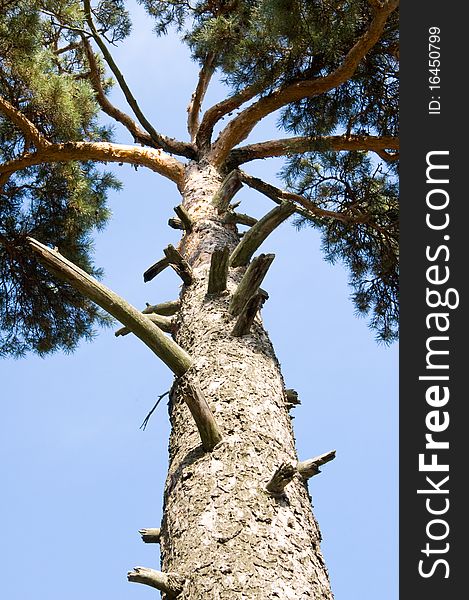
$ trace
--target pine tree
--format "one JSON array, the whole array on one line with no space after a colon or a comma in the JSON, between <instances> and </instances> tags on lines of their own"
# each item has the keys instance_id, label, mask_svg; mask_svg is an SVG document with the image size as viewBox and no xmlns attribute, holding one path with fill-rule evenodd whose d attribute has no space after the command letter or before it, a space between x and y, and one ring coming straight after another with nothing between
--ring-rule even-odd
<instances>
[{"instance_id":1,"label":"pine tree","mask_svg":"<svg viewBox=\"0 0 469 600\"><path fill-rule=\"evenodd\" d=\"M368 315L379 339L389 342L396 337L397 297L397 5L395 1L308 2L271 0L194 2L142 0L159 36L176 27L200 68L198 82L187 111L188 142L164 136L147 120L112 56L111 46L124 41L132 25L122 0L104 0L93 6L88 0L2 1L0 23L0 114L1 158L0 253L1 351L3 355L73 350L82 338L91 337L96 326L108 322L107 312L123 324L120 334L131 332L142 340L176 375L170 394L170 465L165 491L165 509L160 530L143 532L143 537L160 541L163 571L136 567L128 579L158 588L169 598L276 598L330 597L328 577L319 547L320 533L311 511L306 482L334 452L300 462L296 456L289 411L298 399L292 390L286 390L275 354L258 314L268 295L260 286L275 256L257 253L263 241L281 223L295 215L298 226L310 225L321 230L326 259L344 261L350 270L356 309ZM173 268L184 283L179 300L138 310L98 281L102 274L92 261L92 233L107 223L106 193L120 183L100 165L111 161L146 167L175 183L182 199L170 224L183 232L178 248L168 245L143 277L148 282L166 268ZM259 220L237 212L233 198L244 184L273 200L273 209ZM241 168L253 160L284 156L284 190L250 175ZM259 121L273 113L279 114L279 125L289 136L250 144L243 143ZM201 108L212 77L220 76L230 88L230 94L206 110ZM100 125L100 111L122 124L135 143L115 143L110 129ZM125 113L109 101L112 74L134 115ZM241 237L237 224L250 227Z\"/></svg>"}]
</instances>

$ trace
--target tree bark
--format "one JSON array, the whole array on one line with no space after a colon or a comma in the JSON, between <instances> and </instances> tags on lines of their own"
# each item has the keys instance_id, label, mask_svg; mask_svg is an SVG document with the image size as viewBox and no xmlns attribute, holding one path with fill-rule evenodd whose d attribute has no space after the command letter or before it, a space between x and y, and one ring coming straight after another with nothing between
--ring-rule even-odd
<instances>
[{"instance_id":1,"label":"tree bark","mask_svg":"<svg viewBox=\"0 0 469 600\"><path fill-rule=\"evenodd\" d=\"M274 496L265 489L278 466L286 462L296 464L298 460L280 367L268 336L260 320L256 319L249 333L242 337L232 337L232 331L237 319L228 313L230 299L246 270L245 266L229 269L226 295L207 295L212 251L228 246L232 252L239 241L236 225L226 222L211 201L223 178L212 166L200 167L193 163L186 168L182 202L193 223L192 232L184 236L177 249L192 268L193 283L183 288L175 335L178 344L192 354L193 364L189 374L196 380L212 411L222 434L222 440L210 453L203 450L197 429L184 400L184 386L176 381L170 395L169 411L172 428L169 450L169 471L165 487L164 512L160 535L162 572L177 572L185 579L179 598L186 600L276 599L289 600L332 598L327 573L319 547L320 533L312 512L306 482L297 473L281 495Z\"/></svg>"}]
</instances>

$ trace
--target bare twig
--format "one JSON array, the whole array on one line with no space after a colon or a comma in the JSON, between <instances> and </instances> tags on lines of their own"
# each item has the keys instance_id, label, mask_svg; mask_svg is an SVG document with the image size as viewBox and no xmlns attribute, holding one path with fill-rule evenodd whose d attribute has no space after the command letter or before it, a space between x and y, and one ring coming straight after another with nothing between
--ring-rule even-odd
<instances>
[{"instance_id":1,"label":"bare twig","mask_svg":"<svg viewBox=\"0 0 469 600\"><path fill-rule=\"evenodd\" d=\"M156 402L153 407L147 415L142 423L140 427L140 429L145 430L152 415L161 401L165 396L169 395L170 391L171 390L169 390L159 396Z\"/></svg>"}]
</instances>

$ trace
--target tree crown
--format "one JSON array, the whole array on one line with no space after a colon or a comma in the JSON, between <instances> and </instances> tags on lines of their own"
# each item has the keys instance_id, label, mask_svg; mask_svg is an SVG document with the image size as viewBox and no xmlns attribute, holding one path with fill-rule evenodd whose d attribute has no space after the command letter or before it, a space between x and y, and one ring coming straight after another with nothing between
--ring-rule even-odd
<instances>
[{"instance_id":1,"label":"tree crown","mask_svg":"<svg viewBox=\"0 0 469 600\"><path fill-rule=\"evenodd\" d=\"M57 281L28 250L28 237L59 248L67 258L90 273L100 275L92 260L92 235L108 221L107 193L120 187L116 178L96 164L111 161L144 165L180 185L184 164L191 160L208 161L222 172L230 172L253 160L279 156L287 158L281 174L287 189L281 190L241 172L242 181L278 202L285 198L295 205L298 225L310 225L322 231L324 254L330 261L342 260L350 269L354 303L359 312L371 315L370 324L384 342L395 339L398 313L398 254L397 137L398 66L396 1L358 0L347 1L213 0L188 2L184 0L140 0L155 24L155 32L161 36L175 27L200 68L199 80L188 108L188 140L176 140L159 131L147 120L112 55L112 45L124 42L132 26L124 0L102 0L94 4L87 0L0 0L0 301L1 353L19 355L29 350L43 354L59 348L71 351L82 337L92 337L94 324L107 322L101 310L67 284ZM278 127L289 135L253 144L242 144L258 122L271 113L278 114ZM228 95L202 112L205 91L215 73L228 85ZM102 112L125 126L136 145L117 144L109 127L102 124ZM111 103L107 94L112 84L118 84L131 110L129 114ZM216 138L213 129L226 116L228 120Z\"/></svg>"}]
</instances>

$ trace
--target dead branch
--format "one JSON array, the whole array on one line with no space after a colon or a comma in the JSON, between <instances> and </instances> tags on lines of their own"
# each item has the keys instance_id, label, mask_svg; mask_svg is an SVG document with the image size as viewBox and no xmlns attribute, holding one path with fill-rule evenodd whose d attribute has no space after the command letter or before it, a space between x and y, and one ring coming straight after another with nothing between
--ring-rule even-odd
<instances>
[{"instance_id":1,"label":"dead branch","mask_svg":"<svg viewBox=\"0 0 469 600\"><path fill-rule=\"evenodd\" d=\"M268 296L268 294L263 290L259 290L258 293L250 298L241 311L231 333L232 336L237 337L241 337L249 334L255 318Z\"/></svg>"},{"instance_id":2,"label":"dead branch","mask_svg":"<svg viewBox=\"0 0 469 600\"><path fill-rule=\"evenodd\" d=\"M230 251L228 245L222 249L216 250L212 253L210 267L208 287L207 293L210 295L215 294L220 294L226 290L229 262Z\"/></svg>"},{"instance_id":3,"label":"dead branch","mask_svg":"<svg viewBox=\"0 0 469 600\"><path fill-rule=\"evenodd\" d=\"M232 297L229 305L228 312L233 316L238 316L251 298L258 293L259 287L263 280L275 256L274 254L261 254L253 260L247 269Z\"/></svg>"},{"instance_id":4,"label":"dead branch","mask_svg":"<svg viewBox=\"0 0 469 600\"><path fill-rule=\"evenodd\" d=\"M60 279L67 282L75 289L100 306L127 327L149 347L178 377L182 375L192 366L192 360L185 350L168 337L143 314L121 297L89 275L56 251L51 249L32 238L28 238L29 246L43 266Z\"/></svg>"},{"instance_id":5,"label":"dead branch","mask_svg":"<svg viewBox=\"0 0 469 600\"><path fill-rule=\"evenodd\" d=\"M302 461L297 463L297 469L300 475L305 479L307 479L321 472L319 466L331 461L336 458L336 452L337 451L333 450L308 460Z\"/></svg>"},{"instance_id":6,"label":"dead branch","mask_svg":"<svg viewBox=\"0 0 469 600\"><path fill-rule=\"evenodd\" d=\"M295 465L291 462L284 462L277 468L272 477L266 486L266 490L273 496L280 496L284 494L284 490L286 486L292 481L297 471Z\"/></svg>"},{"instance_id":7,"label":"dead branch","mask_svg":"<svg viewBox=\"0 0 469 600\"><path fill-rule=\"evenodd\" d=\"M174 207L174 211L179 218L183 226L183 229L188 233L192 232L193 225L192 220L189 215L186 209L181 205L177 205L179 206Z\"/></svg>"},{"instance_id":8,"label":"dead branch","mask_svg":"<svg viewBox=\"0 0 469 600\"><path fill-rule=\"evenodd\" d=\"M226 212L232 199L238 191L242 188L242 184L238 170L232 170L223 181L220 187L212 199L212 203L217 209L219 214Z\"/></svg>"},{"instance_id":9,"label":"dead branch","mask_svg":"<svg viewBox=\"0 0 469 600\"><path fill-rule=\"evenodd\" d=\"M194 142L199 128L199 117L203 101L211 79L215 69L215 54L209 51L200 70L197 85L187 109L188 115L187 126L192 142Z\"/></svg>"},{"instance_id":10,"label":"dead branch","mask_svg":"<svg viewBox=\"0 0 469 600\"><path fill-rule=\"evenodd\" d=\"M156 314L147 314L146 317L163 331L167 333L171 333L173 331L174 321L169 317L164 316ZM115 333L115 337L124 336L129 334L132 332L126 327L118 329Z\"/></svg>"},{"instance_id":11,"label":"dead branch","mask_svg":"<svg viewBox=\"0 0 469 600\"><path fill-rule=\"evenodd\" d=\"M180 277L185 285L187 286L191 285L193 280L192 270L187 262L173 245L169 244L164 250L165 255L170 265Z\"/></svg>"},{"instance_id":12,"label":"dead branch","mask_svg":"<svg viewBox=\"0 0 469 600\"><path fill-rule=\"evenodd\" d=\"M141 312L144 314L149 314L153 313L165 316L171 316L175 314L179 311L180 307L180 300L175 300L173 301L169 301L153 305L147 304L146 308Z\"/></svg>"},{"instance_id":13,"label":"dead branch","mask_svg":"<svg viewBox=\"0 0 469 600\"><path fill-rule=\"evenodd\" d=\"M157 589L166 594L168 598L175 598L182 590L184 583L184 578L176 573L166 573L149 568L137 566L134 570L127 573L127 578L129 582L134 582L144 584Z\"/></svg>"},{"instance_id":14,"label":"dead branch","mask_svg":"<svg viewBox=\"0 0 469 600\"><path fill-rule=\"evenodd\" d=\"M253 225L244 235L231 255L230 263L232 267L243 266L247 264L255 252L265 240L271 232L295 212L295 207L291 202L285 201L277 207L273 209Z\"/></svg>"},{"instance_id":15,"label":"dead branch","mask_svg":"<svg viewBox=\"0 0 469 600\"><path fill-rule=\"evenodd\" d=\"M160 537L161 533L159 528L146 528L138 530L143 542L148 543L160 543Z\"/></svg>"},{"instance_id":16,"label":"dead branch","mask_svg":"<svg viewBox=\"0 0 469 600\"><path fill-rule=\"evenodd\" d=\"M143 277L145 283L150 281L156 277L160 273L170 265L169 259L165 255L165 257L159 260L152 265L144 272Z\"/></svg>"},{"instance_id":17,"label":"dead branch","mask_svg":"<svg viewBox=\"0 0 469 600\"><path fill-rule=\"evenodd\" d=\"M220 430L211 410L199 385L187 375L178 382L182 387L182 394L196 424L202 443L204 450L208 452L212 451L218 443L223 439Z\"/></svg>"}]
</instances>

